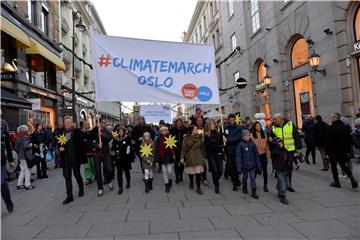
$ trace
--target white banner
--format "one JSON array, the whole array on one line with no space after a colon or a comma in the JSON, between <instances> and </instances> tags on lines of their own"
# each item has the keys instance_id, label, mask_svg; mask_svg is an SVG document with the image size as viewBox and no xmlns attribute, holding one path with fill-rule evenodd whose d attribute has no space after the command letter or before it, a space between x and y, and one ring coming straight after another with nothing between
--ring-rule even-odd
<instances>
[{"instance_id":1,"label":"white banner","mask_svg":"<svg viewBox=\"0 0 360 240\"><path fill-rule=\"evenodd\" d=\"M27 100L31 102L32 102L32 110L38 110L38 112L41 108L41 99L39 98L35 98L37 99L25 99Z\"/></svg>"},{"instance_id":2,"label":"white banner","mask_svg":"<svg viewBox=\"0 0 360 240\"><path fill-rule=\"evenodd\" d=\"M212 104L219 104L218 82L216 76L216 68L214 58L214 49L212 45L205 45L146 40L117 37L113 37L101 35L93 35L91 39L91 44L93 64L95 76L96 97L96 101L135 101L169 103Z\"/></svg>"},{"instance_id":3,"label":"white banner","mask_svg":"<svg viewBox=\"0 0 360 240\"><path fill-rule=\"evenodd\" d=\"M146 122L156 123L158 124L160 120L164 120L166 124L167 123L171 123L171 109L170 105L141 105L140 110L140 116L144 116Z\"/></svg>"}]
</instances>

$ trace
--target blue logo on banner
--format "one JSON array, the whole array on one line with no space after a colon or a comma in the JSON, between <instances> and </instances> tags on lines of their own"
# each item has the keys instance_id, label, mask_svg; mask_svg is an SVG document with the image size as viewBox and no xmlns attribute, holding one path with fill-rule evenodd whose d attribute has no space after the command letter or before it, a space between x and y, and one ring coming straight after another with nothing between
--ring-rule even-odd
<instances>
[{"instance_id":1,"label":"blue logo on banner","mask_svg":"<svg viewBox=\"0 0 360 240\"><path fill-rule=\"evenodd\" d=\"M209 101L212 97L212 92L210 88L205 86L202 86L198 88L198 96L197 96L200 101Z\"/></svg>"}]
</instances>

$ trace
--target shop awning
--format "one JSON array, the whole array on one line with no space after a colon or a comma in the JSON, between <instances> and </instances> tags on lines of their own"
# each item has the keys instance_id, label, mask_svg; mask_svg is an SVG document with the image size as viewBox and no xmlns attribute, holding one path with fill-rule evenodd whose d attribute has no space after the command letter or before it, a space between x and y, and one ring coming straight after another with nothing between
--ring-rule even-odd
<instances>
[{"instance_id":1,"label":"shop awning","mask_svg":"<svg viewBox=\"0 0 360 240\"><path fill-rule=\"evenodd\" d=\"M46 48L41 44L32 38L30 38L30 48L28 48L25 50L26 54L38 54L42 56L48 60L56 65L56 70L59 71L65 71L66 69L65 65L62 59L56 55Z\"/></svg>"},{"instance_id":2,"label":"shop awning","mask_svg":"<svg viewBox=\"0 0 360 240\"><path fill-rule=\"evenodd\" d=\"M1 89L1 105L3 106L16 108L25 109L32 109L32 102L26 100L26 99L19 97L18 96L7 91L2 88Z\"/></svg>"},{"instance_id":3,"label":"shop awning","mask_svg":"<svg viewBox=\"0 0 360 240\"><path fill-rule=\"evenodd\" d=\"M16 47L21 48L25 48L30 47L30 40L26 33L19 28L15 25L6 19L2 16L1 17L1 22L0 27L2 32L3 31L11 36L16 39Z\"/></svg>"}]
</instances>

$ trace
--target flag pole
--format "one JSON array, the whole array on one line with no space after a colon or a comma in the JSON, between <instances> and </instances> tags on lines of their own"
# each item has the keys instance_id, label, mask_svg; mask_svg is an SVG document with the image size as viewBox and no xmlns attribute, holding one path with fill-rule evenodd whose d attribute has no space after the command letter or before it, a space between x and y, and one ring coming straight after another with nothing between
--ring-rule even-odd
<instances>
[{"instance_id":1,"label":"flag pole","mask_svg":"<svg viewBox=\"0 0 360 240\"><path fill-rule=\"evenodd\" d=\"M97 101L96 106L97 118L98 134L99 140L99 144L102 144L101 136L100 127L100 107L98 102Z\"/></svg>"}]
</instances>

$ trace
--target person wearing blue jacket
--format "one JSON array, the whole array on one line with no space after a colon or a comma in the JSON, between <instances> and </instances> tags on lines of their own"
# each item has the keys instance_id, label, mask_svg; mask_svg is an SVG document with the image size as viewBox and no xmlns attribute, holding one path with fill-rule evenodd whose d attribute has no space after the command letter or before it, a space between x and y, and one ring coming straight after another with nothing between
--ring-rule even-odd
<instances>
[{"instance_id":1,"label":"person wearing blue jacket","mask_svg":"<svg viewBox=\"0 0 360 240\"><path fill-rule=\"evenodd\" d=\"M225 126L224 131L224 139L223 139L226 144L225 149L225 151L227 159L227 164L229 168L229 171L231 179L233 186L233 191L237 191L239 185L240 187L241 183L239 179L239 174L236 169L236 148L240 141L241 141L242 133L242 128L238 125L235 122L235 114L229 114L228 119L228 124Z\"/></svg>"},{"instance_id":2,"label":"person wearing blue jacket","mask_svg":"<svg viewBox=\"0 0 360 240\"><path fill-rule=\"evenodd\" d=\"M247 186L247 181L248 175L250 175L251 187L252 192L251 196L255 199L257 199L260 197L256 193L256 173L261 171L261 165L259 156L257 150L255 143L250 142L251 136L250 132L247 130L242 130L242 137L243 141L238 144L236 148L236 167L239 174L243 173L243 193L248 193Z\"/></svg>"}]
</instances>

